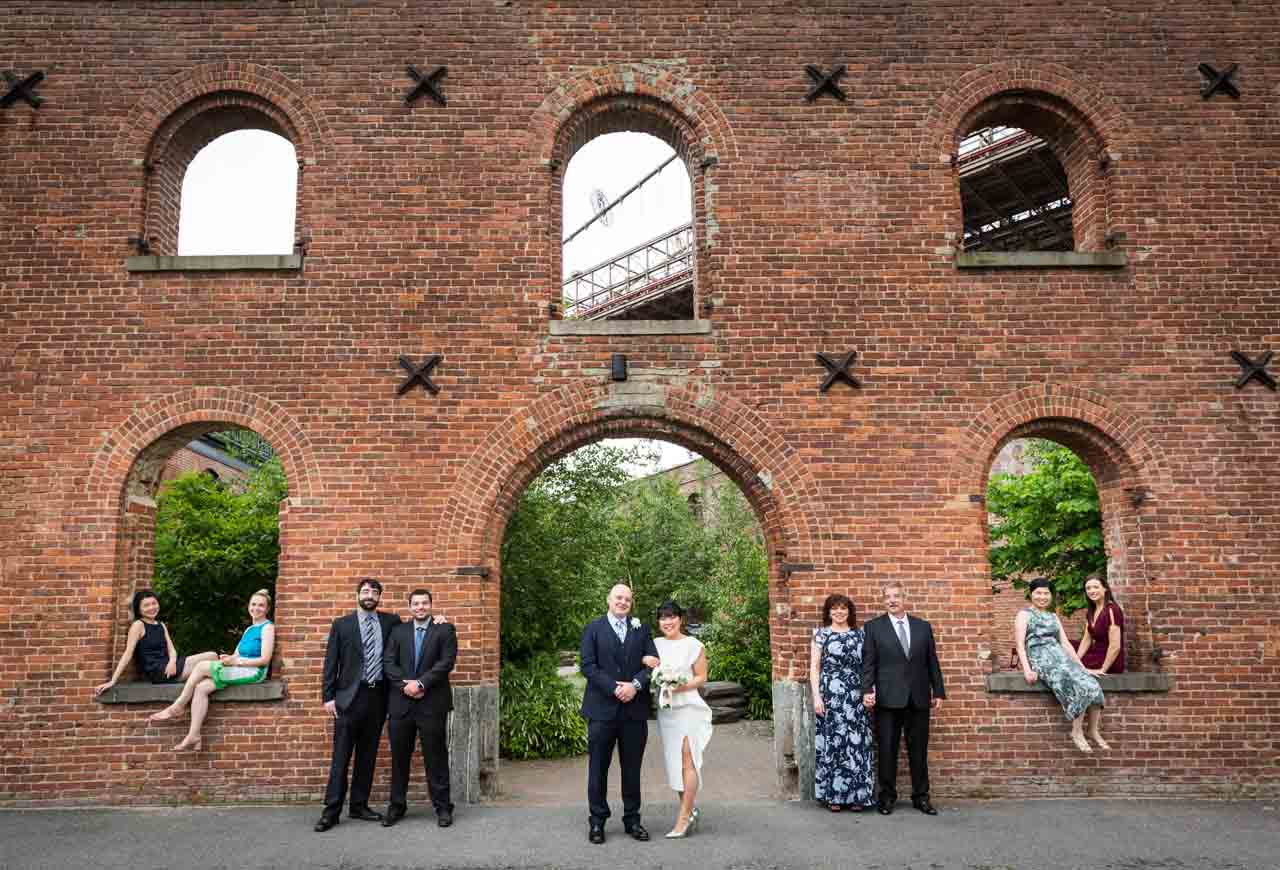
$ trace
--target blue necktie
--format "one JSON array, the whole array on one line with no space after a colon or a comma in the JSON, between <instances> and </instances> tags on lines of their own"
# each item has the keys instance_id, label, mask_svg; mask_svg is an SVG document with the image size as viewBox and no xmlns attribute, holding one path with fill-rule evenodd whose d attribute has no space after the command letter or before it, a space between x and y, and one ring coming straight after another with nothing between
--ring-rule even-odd
<instances>
[{"instance_id":1,"label":"blue necktie","mask_svg":"<svg viewBox=\"0 0 1280 870\"><path fill-rule=\"evenodd\" d=\"M423 644L426 632L426 627L417 627L415 634L415 664L414 669L416 674L420 666Z\"/></svg>"},{"instance_id":2,"label":"blue necktie","mask_svg":"<svg viewBox=\"0 0 1280 870\"><path fill-rule=\"evenodd\" d=\"M616 634L621 643L625 643L626 630L625 623L623 622L611 620Z\"/></svg>"}]
</instances>

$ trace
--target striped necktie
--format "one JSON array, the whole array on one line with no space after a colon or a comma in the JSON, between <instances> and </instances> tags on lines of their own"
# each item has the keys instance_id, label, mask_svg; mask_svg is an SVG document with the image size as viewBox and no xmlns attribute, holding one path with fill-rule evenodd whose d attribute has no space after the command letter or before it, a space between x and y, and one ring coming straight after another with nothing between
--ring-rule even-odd
<instances>
[{"instance_id":1,"label":"striped necktie","mask_svg":"<svg viewBox=\"0 0 1280 870\"><path fill-rule=\"evenodd\" d=\"M376 683L382 678L382 665L377 646L377 636L375 628L376 618L360 616L364 665L364 678L367 683Z\"/></svg>"}]
</instances>

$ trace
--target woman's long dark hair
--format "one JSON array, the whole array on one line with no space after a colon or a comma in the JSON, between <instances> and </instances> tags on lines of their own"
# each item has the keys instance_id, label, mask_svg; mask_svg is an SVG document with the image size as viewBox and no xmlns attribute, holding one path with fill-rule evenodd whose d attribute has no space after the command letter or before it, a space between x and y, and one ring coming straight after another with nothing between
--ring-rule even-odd
<instances>
[{"instance_id":1,"label":"woman's long dark hair","mask_svg":"<svg viewBox=\"0 0 1280 870\"><path fill-rule=\"evenodd\" d=\"M831 611L834 607L843 606L848 610L848 625L853 626L856 620L856 607L851 599L844 594L836 593L828 596L824 602L822 612L823 626L828 628L831 624Z\"/></svg>"},{"instance_id":2,"label":"woman's long dark hair","mask_svg":"<svg viewBox=\"0 0 1280 870\"><path fill-rule=\"evenodd\" d=\"M1098 580L1104 588L1104 599L1103 608L1109 605L1113 605L1119 606L1112 592L1106 577L1100 574L1092 574L1085 578L1085 585L1091 580ZM1095 619L1095 612L1096 608L1094 603L1091 599L1087 599L1087 618L1091 624Z\"/></svg>"}]
</instances>

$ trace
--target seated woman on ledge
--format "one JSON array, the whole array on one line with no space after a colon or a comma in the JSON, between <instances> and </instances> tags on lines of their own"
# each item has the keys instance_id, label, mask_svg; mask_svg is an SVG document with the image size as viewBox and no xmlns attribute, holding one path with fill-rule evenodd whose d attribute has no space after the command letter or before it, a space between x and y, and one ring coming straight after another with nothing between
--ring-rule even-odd
<instances>
[{"instance_id":1,"label":"seated woman on ledge","mask_svg":"<svg viewBox=\"0 0 1280 870\"><path fill-rule=\"evenodd\" d=\"M1084 667L1093 675L1124 673L1125 669L1124 636L1124 616L1111 591L1106 579L1100 575L1092 575L1086 578L1084 590L1088 601L1086 628L1078 648L1078 654Z\"/></svg>"},{"instance_id":2,"label":"seated woman on ledge","mask_svg":"<svg viewBox=\"0 0 1280 870\"><path fill-rule=\"evenodd\" d=\"M252 595L247 608L253 622L245 631L234 653L219 656L217 661L202 662L194 668L179 697L168 707L150 716L150 722L171 721L190 703L191 709L191 720L187 736L174 747L175 751L202 748L201 729L208 710L210 694L227 686L257 683L264 680L274 651L274 626L267 618L271 602L267 589L261 589Z\"/></svg>"},{"instance_id":3,"label":"seated woman on ledge","mask_svg":"<svg viewBox=\"0 0 1280 870\"><path fill-rule=\"evenodd\" d=\"M1025 679L1029 684L1041 680L1052 690L1072 725L1071 739L1082 752L1093 751L1083 734L1082 726L1087 711L1090 725L1090 737L1103 751L1110 748L1099 733L1101 714L1105 699L1097 678L1085 670L1052 609L1053 598L1050 580L1040 577L1030 582L1032 608L1019 612L1015 622L1015 640Z\"/></svg>"},{"instance_id":4,"label":"seated woman on ledge","mask_svg":"<svg viewBox=\"0 0 1280 870\"><path fill-rule=\"evenodd\" d=\"M217 653L204 652L190 656L179 656L165 625L157 620L161 604L156 593L149 589L142 589L134 593L131 610L135 618L128 631L126 647L110 680L95 688L95 695L100 695L115 686L131 659L139 675L154 684L177 682L188 678L199 663L216 659Z\"/></svg>"}]
</instances>

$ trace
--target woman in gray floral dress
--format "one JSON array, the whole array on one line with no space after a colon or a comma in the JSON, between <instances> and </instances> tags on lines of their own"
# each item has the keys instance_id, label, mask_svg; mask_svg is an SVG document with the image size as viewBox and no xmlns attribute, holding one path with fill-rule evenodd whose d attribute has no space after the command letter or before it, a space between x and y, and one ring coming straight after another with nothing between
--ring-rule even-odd
<instances>
[{"instance_id":1,"label":"woman in gray floral dress","mask_svg":"<svg viewBox=\"0 0 1280 870\"><path fill-rule=\"evenodd\" d=\"M810 680L816 717L815 752L815 798L836 813L847 807L857 812L873 804L873 771L871 757L872 744L870 714L862 703L861 678L863 631L850 625L856 618L856 608L847 596L837 594L826 597L823 608L823 627L815 630L811 655Z\"/></svg>"},{"instance_id":2,"label":"woman in gray floral dress","mask_svg":"<svg viewBox=\"0 0 1280 870\"><path fill-rule=\"evenodd\" d=\"M1098 680L1086 671L1052 609L1053 598L1050 580L1036 577L1029 585L1032 608L1019 612L1015 624L1015 640L1025 679L1029 684L1041 680L1052 690L1072 725L1071 738L1080 751L1089 752L1093 751L1083 734L1083 722L1088 713L1091 735L1101 749L1110 749L1098 732L1105 699Z\"/></svg>"}]
</instances>

